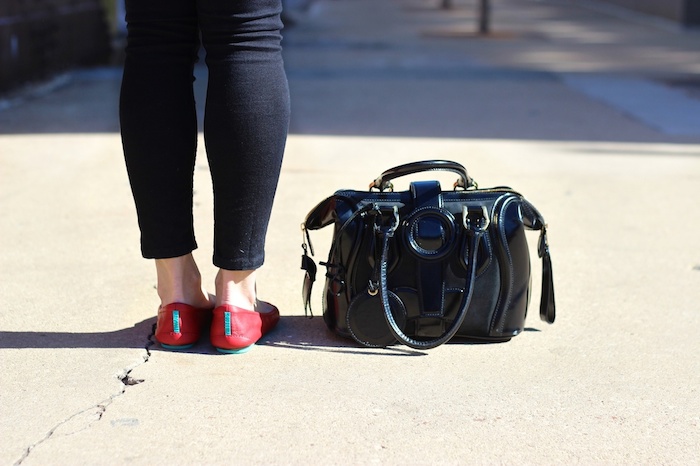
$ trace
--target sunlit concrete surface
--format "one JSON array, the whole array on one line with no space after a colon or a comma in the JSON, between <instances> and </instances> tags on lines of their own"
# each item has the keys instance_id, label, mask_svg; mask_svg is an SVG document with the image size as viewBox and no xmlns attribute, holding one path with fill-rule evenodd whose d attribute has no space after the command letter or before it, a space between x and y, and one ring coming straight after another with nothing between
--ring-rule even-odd
<instances>
[{"instance_id":1,"label":"sunlit concrete surface","mask_svg":"<svg viewBox=\"0 0 700 466\"><path fill-rule=\"evenodd\" d=\"M419 0L316 0L285 32L285 53L293 104L291 131L268 238L267 260L257 283L260 296L277 304L284 315L279 326L246 355L218 355L205 337L187 353L164 352L151 338L157 305L154 264L140 258L135 214L122 157L117 112L120 71L114 68L72 72L40 91L11 96L0 113L0 352L0 464L692 464L699 463L700 387L700 249L696 247L699 227L700 138L696 133L678 134L572 84L571 79L642 82L660 86L679 78L692 83L698 76L699 35L547 1L494 0L494 38L473 37L475 10L466 2L447 12ZM363 189L385 169L410 161L435 158L462 162L481 187L508 185L520 191L542 212L549 225L558 313L551 327L537 319L540 267L533 247L533 301L525 332L507 343L483 345L448 344L424 353L403 347L367 350L327 332L321 317L322 272L313 296L315 319L306 319L301 298L301 221L314 205L339 188ZM199 152L195 172L195 220L199 248L195 253L206 283L213 284L211 185L204 152ZM331 233L329 228L312 234L317 263L326 259ZM684 111L698 104L692 89L681 88L688 100L674 110L677 118L695 118ZM196 96L202 104L206 69L197 67ZM450 173L428 175L448 187L454 180ZM639 102L650 97L645 90L635 95Z\"/></svg>"}]
</instances>

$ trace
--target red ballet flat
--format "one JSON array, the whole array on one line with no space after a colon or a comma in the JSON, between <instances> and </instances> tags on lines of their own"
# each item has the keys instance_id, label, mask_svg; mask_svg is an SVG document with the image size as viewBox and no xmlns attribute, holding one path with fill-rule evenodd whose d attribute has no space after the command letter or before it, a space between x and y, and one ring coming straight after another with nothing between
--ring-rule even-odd
<instances>
[{"instance_id":1,"label":"red ballet flat","mask_svg":"<svg viewBox=\"0 0 700 466\"><path fill-rule=\"evenodd\" d=\"M158 311L157 324L156 326L155 337L162 347L173 350L180 350L190 348L199 340L202 330L208 322L211 315L211 309L196 308L187 304L179 303L172 303L161 307Z\"/></svg>"},{"instance_id":2,"label":"red ballet flat","mask_svg":"<svg viewBox=\"0 0 700 466\"><path fill-rule=\"evenodd\" d=\"M279 310L274 306L268 303L261 303L271 308L265 312L259 312L247 310L231 305L223 305L214 309L210 336L212 344L219 352L233 354L246 353L264 335L274 328L280 320Z\"/></svg>"}]
</instances>

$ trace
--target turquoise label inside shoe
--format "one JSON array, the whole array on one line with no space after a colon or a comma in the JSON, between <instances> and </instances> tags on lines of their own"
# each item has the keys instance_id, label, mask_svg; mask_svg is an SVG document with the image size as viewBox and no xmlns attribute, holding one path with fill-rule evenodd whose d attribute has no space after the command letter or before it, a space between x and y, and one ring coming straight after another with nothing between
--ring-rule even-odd
<instances>
[{"instance_id":1,"label":"turquoise label inside shoe","mask_svg":"<svg viewBox=\"0 0 700 466\"><path fill-rule=\"evenodd\" d=\"M231 313L229 312L224 312L225 336L231 336Z\"/></svg>"},{"instance_id":2,"label":"turquoise label inside shoe","mask_svg":"<svg viewBox=\"0 0 700 466\"><path fill-rule=\"evenodd\" d=\"M180 333L180 320L179 311L175 310L174 310L172 314L173 322L173 332L176 333Z\"/></svg>"}]
</instances>

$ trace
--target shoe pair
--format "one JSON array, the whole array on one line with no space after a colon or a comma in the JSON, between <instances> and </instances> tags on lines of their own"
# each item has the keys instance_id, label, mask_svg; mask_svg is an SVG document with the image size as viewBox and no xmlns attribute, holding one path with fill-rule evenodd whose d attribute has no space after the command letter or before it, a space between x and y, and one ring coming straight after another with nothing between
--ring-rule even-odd
<instances>
[{"instance_id":1,"label":"shoe pair","mask_svg":"<svg viewBox=\"0 0 700 466\"><path fill-rule=\"evenodd\" d=\"M237 354L247 352L264 335L275 327L280 319L279 310L274 306L267 303L261 303L270 308L267 312L259 312L247 310L231 305L222 305L212 310L199 308L180 303L171 303L160 308L158 313L155 337L165 349L182 350L192 347L199 339L204 328L211 320L210 338L213 345L219 352Z\"/></svg>"}]
</instances>

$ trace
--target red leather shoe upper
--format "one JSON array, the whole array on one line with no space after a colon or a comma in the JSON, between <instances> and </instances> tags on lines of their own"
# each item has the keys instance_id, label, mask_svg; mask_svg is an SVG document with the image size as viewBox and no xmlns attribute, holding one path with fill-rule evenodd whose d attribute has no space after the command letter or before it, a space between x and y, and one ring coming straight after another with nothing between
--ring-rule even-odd
<instances>
[{"instance_id":1,"label":"red leather shoe upper","mask_svg":"<svg viewBox=\"0 0 700 466\"><path fill-rule=\"evenodd\" d=\"M172 303L161 307L158 311L157 323L155 337L162 344L174 346L180 346L192 344L198 340L212 310L198 308L182 303Z\"/></svg>"},{"instance_id":2,"label":"red leather shoe upper","mask_svg":"<svg viewBox=\"0 0 700 466\"><path fill-rule=\"evenodd\" d=\"M231 305L223 305L214 309L211 330L211 342L216 348L231 350L246 348L254 344L264 335L275 327L280 319L279 309L271 305L271 309L266 312L259 312L247 310Z\"/></svg>"}]
</instances>

